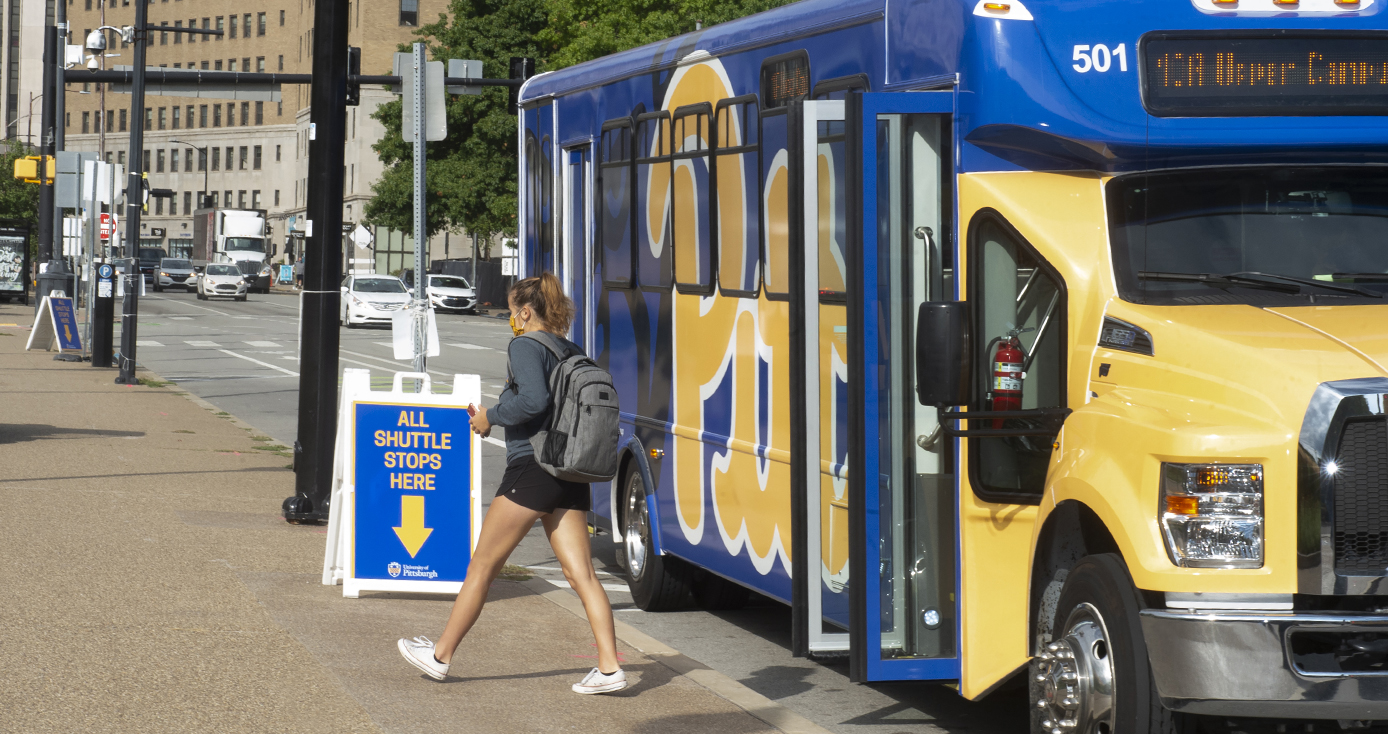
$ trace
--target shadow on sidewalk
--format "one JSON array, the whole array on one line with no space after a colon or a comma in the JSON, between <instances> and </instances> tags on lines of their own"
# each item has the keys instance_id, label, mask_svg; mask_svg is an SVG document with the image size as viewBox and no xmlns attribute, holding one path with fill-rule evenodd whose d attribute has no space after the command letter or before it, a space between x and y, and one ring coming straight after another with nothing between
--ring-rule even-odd
<instances>
[{"instance_id":1,"label":"shadow on sidewalk","mask_svg":"<svg viewBox=\"0 0 1388 734\"><path fill-rule=\"evenodd\" d=\"M126 438L144 437L146 433L139 431L129 431L94 429L63 428L44 424L8 424L0 423L0 444L20 443L29 441L88 438L95 436Z\"/></svg>"}]
</instances>

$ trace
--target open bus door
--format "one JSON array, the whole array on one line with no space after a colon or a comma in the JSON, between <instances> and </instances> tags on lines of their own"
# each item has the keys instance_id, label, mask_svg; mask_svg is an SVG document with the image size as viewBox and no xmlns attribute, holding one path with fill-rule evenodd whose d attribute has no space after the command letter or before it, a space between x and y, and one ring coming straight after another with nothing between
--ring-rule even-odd
<instances>
[{"instance_id":1,"label":"open bus door","mask_svg":"<svg viewBox=\"0 0 1388 734\"><path fill-rule=\"evenodd\" d=\"M798 426L792 451L795 510L793 569L794 652L801 655L848 654L853 681L958 678L959 605L957 559L956 442L941 435L935 409L916 403L913 365L915 317L920 302L955 299L951 136L953 92L912 93L848 93L843 100L806 101L792 109L791 127L794 239L805 244L792 249L793 394L806 396L792 420Z\"/></svg>"}]
</instances>

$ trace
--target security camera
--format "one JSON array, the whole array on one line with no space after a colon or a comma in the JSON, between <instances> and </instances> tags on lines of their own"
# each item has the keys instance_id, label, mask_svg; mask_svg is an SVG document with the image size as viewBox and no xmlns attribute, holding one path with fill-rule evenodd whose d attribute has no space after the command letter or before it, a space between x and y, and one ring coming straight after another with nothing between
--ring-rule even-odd
<instances>
[{"instance_id":1,"label":"security camera","mask_svg":"<svg viewBox=\"0 0 1388 734\"><path fill-rule=\"evenodd\" d=\"M86 66L88 69L95 70L99 68L99 57L95 55L91 55L87 57Z\"/></svg>"},{"instance_id":2,"label":"security camera","mask_svg":"<svg viewBox=\"0 0 1388 734\"><path fill-rule=\"evenodd\" d=\"M88 34L85 45L87 50L94 54L98 54L105 51L107 47L107 42L105 33L100 30L95 30ZM88 61L89 68L95 68L92 61Z\"/></svg>"}]
</instances>

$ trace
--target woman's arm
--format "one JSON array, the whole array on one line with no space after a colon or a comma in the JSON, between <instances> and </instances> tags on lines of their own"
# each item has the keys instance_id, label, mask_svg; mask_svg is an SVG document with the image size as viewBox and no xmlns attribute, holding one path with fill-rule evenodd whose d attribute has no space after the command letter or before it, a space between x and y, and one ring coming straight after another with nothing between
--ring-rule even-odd
<instances>
[{"instance_id":1,"label":"woman's arm","mask_svg":"<svg viewBox=\"0 0 1388 734\"><path fill-rule=\"evenodd\" d=\"M490 424L504 427L522 425L549 410L550 397L548 377L542 356L547 353L546 347L530 338L517 338L512 340L508 348L508 357L515 389L503 392L496 406L486 412Z\"/></svg>"}]
</instances>

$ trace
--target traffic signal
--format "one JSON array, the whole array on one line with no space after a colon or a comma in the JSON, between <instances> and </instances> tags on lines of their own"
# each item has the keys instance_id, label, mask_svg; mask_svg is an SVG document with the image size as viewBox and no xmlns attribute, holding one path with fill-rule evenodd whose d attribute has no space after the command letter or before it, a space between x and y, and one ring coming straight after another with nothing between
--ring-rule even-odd
<instances>
[{"instance_id":1,"label":"traffic signal","mask_svg":"<svg viewBox=\"0 0 1388 734\"><path fill-rule=\"evenodd\" d=\"M535 75L535 59L530 57L510 57L510 79L524 81ZM508 108L511 114L518 114L518 100L520 85L514 85L509 88L509 103Z\"/></svg>"},{"instance_id":2,"label":"traffic signal","mask_svg":"<svg viewBox=\"0 0 1388 734\"><path fill-rule=\"evenodd\" d=\"M352 78L361 74L361 48L349 46L347 60L347 71L348 79L346 87L346 106L358 106L360 101L360 83L354 82Z\"/></svg>"},{"instance_id":3,"label":"traffic signal","mask_svg":"<svg viewBox=\"0 0 1388 734\"><path fill-rule=\"evenodd\" d=\"M29 183L45 183L52 184L56 175L56 158L52 156L28 156L14 160L14 178ZM46 158L46 180L40 180L40 172L41 164Z\"/></svg>"}]
</instances>

